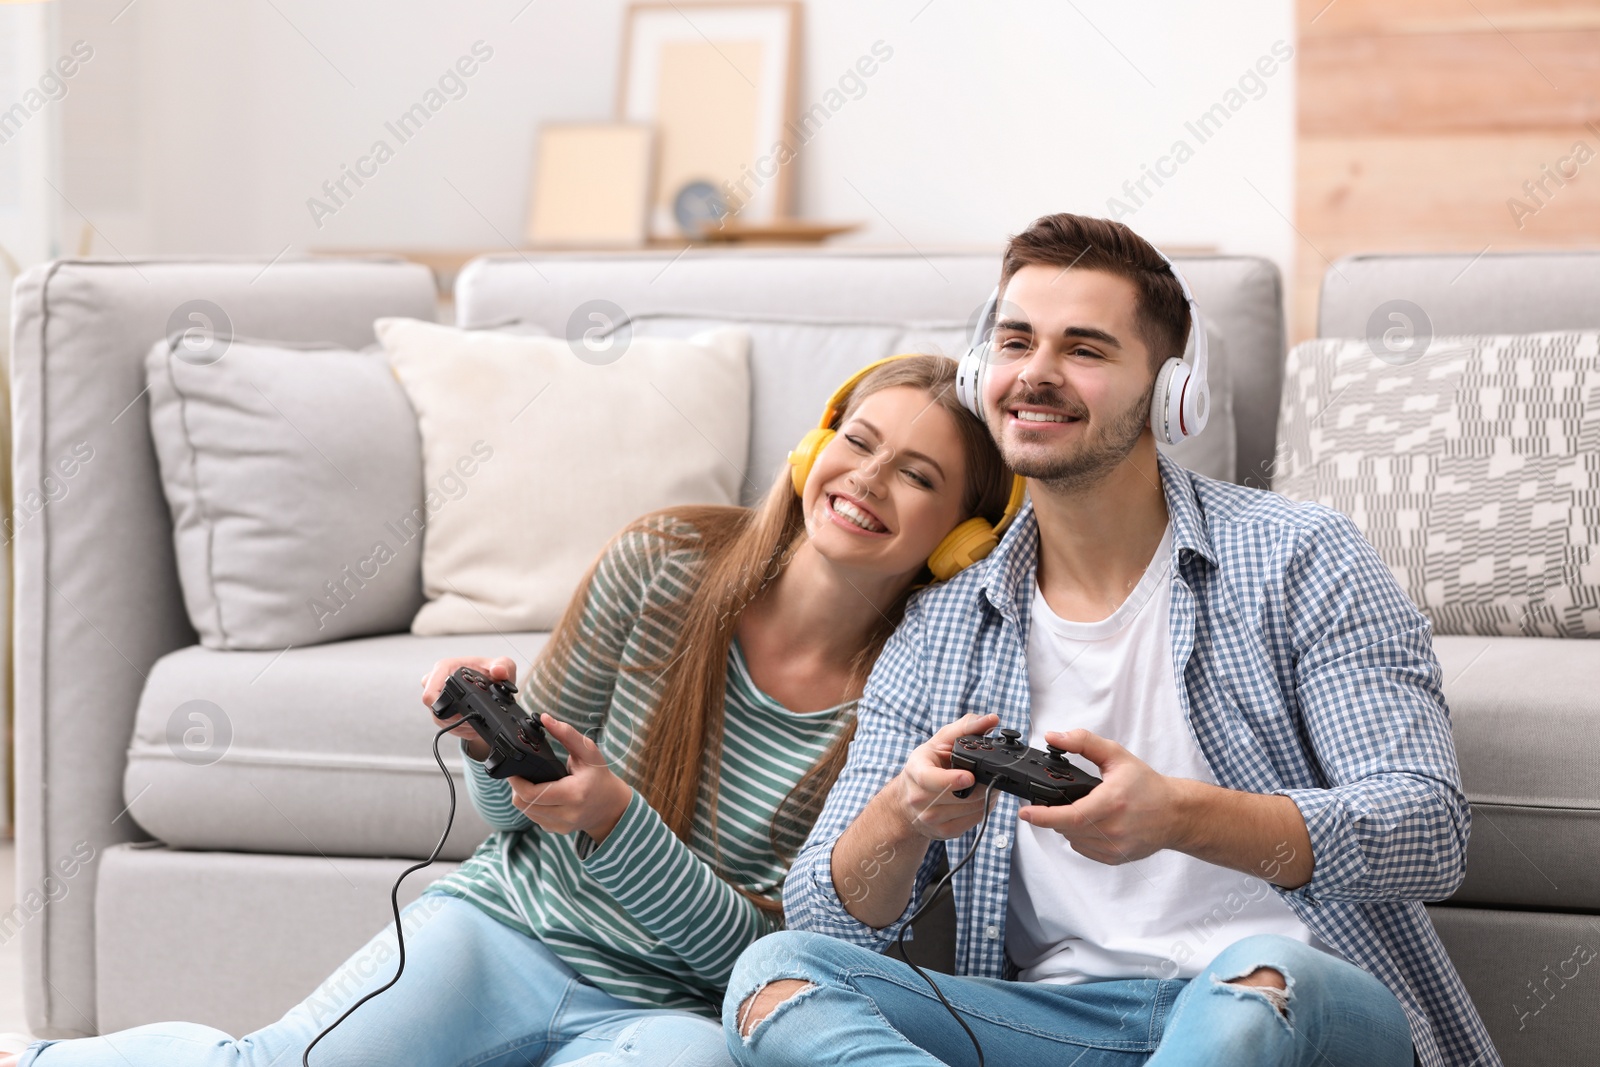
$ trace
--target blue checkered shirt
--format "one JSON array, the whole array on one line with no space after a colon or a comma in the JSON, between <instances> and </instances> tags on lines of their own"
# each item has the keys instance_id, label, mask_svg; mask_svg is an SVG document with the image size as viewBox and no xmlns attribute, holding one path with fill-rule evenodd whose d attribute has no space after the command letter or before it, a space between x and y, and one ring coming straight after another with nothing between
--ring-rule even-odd
<instances>
[{"instance_id":1,"label":"blue checkered shirt","mask_svg":"<svg viewBox=\"0 0 1600 1067\"><path fill-rule=\"evenodd\" d=\"M1488 1067L1501 1062L1421 903L1451 895L1463 878L1470 814L1461 783L1429 625L1351 521L1332 509L1197 476L1161 457L1160 469L1173 537L1171 639L1180 705L1217 783L1232 790L1289 796L1300 807L1313 845L1314 875L1306 886L1279 894L1322 941L1385 983L1407 1011L1419 1060L1426 1067ZM876 664L858 708L858 727L845 768L784 885L787 923L883 951L922 898L942 857L955 863L971 849L976 830L928 852L907 910L890 926L875 930L850 916L831 882L832 844L924 740L965 713L999 713L1001 727L1031 733L1026 648L1038 550L1037 524L1030 504L988 559L916 597ZM1004 950L1017 798L1002 793L980 853L954 878L957 974L1014 978Z\"/></svg>"}]
</instances>

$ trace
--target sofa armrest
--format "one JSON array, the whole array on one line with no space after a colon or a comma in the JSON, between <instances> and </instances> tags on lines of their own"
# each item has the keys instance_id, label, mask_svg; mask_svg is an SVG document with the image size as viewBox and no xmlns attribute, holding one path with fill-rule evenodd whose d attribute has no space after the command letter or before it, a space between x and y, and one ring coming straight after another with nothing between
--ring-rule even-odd
<instances>
[{"instance_id":1,"label":"sofa armrest","mask_svg":"<svg viewBox=\"0 0 1600 1067\"><path fill-rule=\"evenodd\" d=\"M419 265L388 261L282 260L278 261L66 260L31 268L14 285L11 368L13 513L10 528L14 573L14 715L17 750L18 909L0 923L22 933L28 1026L39 1036L62 1037L95 1034L94 859L112 844L142 838L122 791L125 756L145 675L158 656L194 642L178 583L170 523L148 427L143 362L148 347L174 327L197 325L190 312L209 318L218 333L295 341L329 341L357 348L373 342L371 320L384 314L434 319L436 294L430 273Z\"/></svg>"}]
</instances>

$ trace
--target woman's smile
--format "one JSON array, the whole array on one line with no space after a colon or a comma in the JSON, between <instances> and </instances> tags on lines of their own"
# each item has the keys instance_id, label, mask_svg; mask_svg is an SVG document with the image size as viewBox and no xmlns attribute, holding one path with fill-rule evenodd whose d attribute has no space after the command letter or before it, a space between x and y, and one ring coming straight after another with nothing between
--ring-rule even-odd
<instances>
[{"instance_id":1,"label":"woman's smile","mask_svg":"<svg viewBox=\"0 0 1600 1067\"><path fill-rule=\"evenodd\" d=\"M876 537L890 536L891 531L864 503L853 497L839 493L828 493L824 499L824 510L833 522L852 533Z\"/></svg>"}]
</instances>

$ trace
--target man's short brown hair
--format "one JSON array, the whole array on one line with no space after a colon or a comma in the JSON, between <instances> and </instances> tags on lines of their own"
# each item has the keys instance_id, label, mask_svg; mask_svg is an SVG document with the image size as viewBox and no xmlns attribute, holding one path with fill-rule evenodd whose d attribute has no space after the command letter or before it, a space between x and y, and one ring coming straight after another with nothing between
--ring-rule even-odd
<instances>
[{"instance_id":1,"label":"man's short brown hair","mask_svg":"<svg viewBox=\"0 0 1600 1067\"><path fill-rule=\"evenodd\" d=\"M1022 267L1038 264L1066 269L1096 270L1129 280L1136 289L1135 318L1156 370L1167 358L1183 356L1190 328L1190 313L1180 285L1166 262L1151 244L1120 222L1059 212L1038 218L1027 229L1009 239L1002 259L1001 292Z\"/></svg>"}]
</instances>

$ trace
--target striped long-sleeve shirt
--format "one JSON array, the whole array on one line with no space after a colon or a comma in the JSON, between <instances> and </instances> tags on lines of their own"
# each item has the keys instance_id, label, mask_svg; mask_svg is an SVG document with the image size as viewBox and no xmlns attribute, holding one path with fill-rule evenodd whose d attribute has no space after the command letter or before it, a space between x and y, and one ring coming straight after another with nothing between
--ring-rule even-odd
<instances>
[{"instance_id":1,"label":"striped long-sleeve shirt","mask_svg":"<svg viewBox=\"0 0 1600 1067\"><path fill-rule=\"evenodd\" d=\"M650 1006L686 1009L717 1018L727 978L740 951L778 925L733 886L776 900L787 868L770 841L774 815L790 791L854 717L854 702L819 712L793 713L756 688L736 640L728 658L721 758L702 767L703 781L719 781L714 835L708 795L702 788L688 843L679 840L637 791L616 827L598 847L585 833L546 833L514 807L509 782L489 778L481 763L463 754L472 802L495 831L459 869L426 890L462 897L513 929L537 938L580 974L619 999ZM560 679L542 662L517 697L530 713L548 712L593 736L622 779L637 786L651 773L648 754L640 751L646 724L665 684L660 665L668 662L687 600L697 586L703 560L691 527L660 519L659 529L692 539L687 546L648 530L628 532L613 543L598 563L582 617L582 634Z\"/></svg>"}]
</instances>

